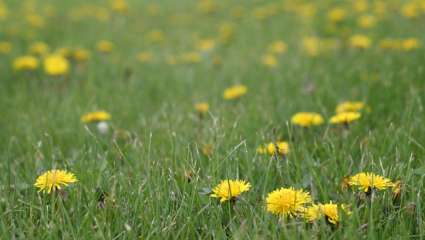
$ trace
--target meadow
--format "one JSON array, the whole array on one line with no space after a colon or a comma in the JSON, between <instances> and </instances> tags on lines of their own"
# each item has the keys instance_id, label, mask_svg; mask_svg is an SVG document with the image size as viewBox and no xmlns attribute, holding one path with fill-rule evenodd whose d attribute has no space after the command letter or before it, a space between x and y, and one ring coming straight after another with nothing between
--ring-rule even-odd
<instances>
[{"instance_id":1,"label":"meadow","mask_svg":"<svg viewBox=\"0 0 425 240\"><path fill-rule=\"evenodd\" d=\"M0 0L0 239L425 239L424 198L425 154L425 0L319 0L315 1L301 0L114 0L110 1Z\"/></svg>"}]
</instances>

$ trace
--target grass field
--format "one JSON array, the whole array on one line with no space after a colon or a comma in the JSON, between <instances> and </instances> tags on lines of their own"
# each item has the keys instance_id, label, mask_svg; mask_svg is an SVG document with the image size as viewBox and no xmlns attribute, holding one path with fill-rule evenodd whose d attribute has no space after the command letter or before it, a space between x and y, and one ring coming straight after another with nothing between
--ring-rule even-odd
<instances>
[{"instance_id":1,"label":"grass field","mask_svg":"<svg viewBox=\"0 0 425 240\"><path fill-rule=\"evenodd\" d=\"M394 0L378 1L356 0L234 0L230 1L208 0L119 0L111 1L0 0L0 239L425 239L424 179L425 175L425 49L425 0ZM283 194L276 204L281 214L271 211L269 194L278 189L292 187L309 194L312 199L291 213L284 211L293 207L288 194ZM65 170L76 179L60 189L53 186L50 193L34 183L41 174L54 169ZM244 192L230 187L222 189L229 200L220 202L213 193L219 183L225 179L246 181L251 187ZM361 117L330 123L338 105L349 100L359 106L348 110ZM298 112L314 112L320 114L317 125L302 127L290 119ZM388 184L379 185L374 181L356 183L355 175L364 172L383 176ZM106 111L101 118L81 119L84 115L94 111ZM311 206L319 206L315 220L305 219ZM335 216L326 212L323 203L337 204ZM224 91L233 85L241 88L226 97Z\"/></svg>"}]
</instances>

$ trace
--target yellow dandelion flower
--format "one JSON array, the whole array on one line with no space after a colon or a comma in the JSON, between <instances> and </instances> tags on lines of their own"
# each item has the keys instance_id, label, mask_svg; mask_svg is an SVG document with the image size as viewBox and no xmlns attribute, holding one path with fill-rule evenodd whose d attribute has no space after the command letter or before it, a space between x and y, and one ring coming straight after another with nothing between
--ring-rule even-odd
<instances>
[{"instance_id":1,"label":"yellow dandelion flower","mask_svg":"<svg viewBox=\"0 0 425 240\"><path fill-rule=\"evenodd\" d=\"M350 47L354 48L365 49L369 48L370 47L372 43L369 37L366 37L368 36L357 34L359 35L355 35L350 38L349 43Z\"/></svg>"},{"instance_id":2,"label":"yellow dandelion flower","mask_svg":"<svg viewBox=\"0 0 425 240\"><path fill-rule=\"evenodd\" d=\"M196 103L194 106L196 111L201 114L204 114L208 112L209 108L209 104L205 102L199 102L201 103Z\"/></svg>"},{"instance_id":3,"label":"yellow dandelion flower","mask_svg":"<svg viewBox=\"0 0 425 240\"><path fill-rule=\"evenodd\" d=\"M239 99L247 93L248 89L246 86L242 85L235 85L231 87L224 90L223 97L225 100L232 100Z\"/></svg>"},{"instance_id":4,"label":"yellow dandelion flower","mask_svg":"<svg viewBox=\"0 0 425 240\"><path fill-rule=\"evenodd\" d=\"M92 112L85 114L81 117L81 121L84 123L88 123L97 122L107 121L111 119L111 115L108 113L104 111L94 111L96 112Z\"/></svg>"},{"instance_id":5,"label":"yellow dandelion flower","mask_svg":"<svg viewBox=\"0 0 425 240\"><path fill-rule=\"evenodd\" d=\"M287 50L287 44L283 41L279 40L272 43L269 47L269 52L273 53L274 54L281 54L286 52Z\"/></svg>"},{"instance_id":6,"label":"yellow dandelion flower","mask_svg":"<svg viewBox=\"0 0 425 240\"><path fill-rule=\"evenodd\" d=\"M64 170L49 170L38 177L34 185L35 187L39 188L39 191L41 191L49 193L62 189L62 187L66 186L72 183L74 183L78 181L74 174L68 172Z\"/></svg>"},{"instance_id":7,"label":"yellow dandelion flower","mask_svg":"<svg viewBox=\"0 0 425 240\"><path fill-rule=\"evenodd\" d=\"M375 26L376 24L376 17L372 15L364 15L360 17L359 17L357 22L358 26L362 27L363 28L371 28Z\"/></svg>"},{"instance_id":8,"label":"yellow dandelion flower","mask_svg":"<svg viewBox=\"0 0 425 240\"><path fill-rule=\"evenodd\" d=\"M309 193L302 190L298 190L291 187L292 188L281 188L269 193L266 200L267 210L270 213L282 216L288 216L293 217L298 216L305 212L305 205L311 202L311 197Z\"/></svg>"},{"instance_id":9,"label":"yellow dandelion flower","mask_svg":"<svg viewBox=\"0 0 425 240\"><path fill-rule=\"evenodd\" d=\"M401 41L397 39L385 38L387 39L382 39L379 43L379 47L383 49L400 49L401 47Z\"/></svg>"},{"instance_id":10,"label":"yellow dandelion flower","mask_svg":"<svg viewBox=\"0 0 425 240\"><path fill-rule=\"evenodd\" d=\"M224 202L230 200L234 200L240 196L242 192L247 192L251 188L251 184L248 182L241 180L223 180L213 189L213 193L209 196L220 199L220 202Z\"/></svg>"},{"instance_id":11,"label":"yellow dandelion flower","mask_svg":"<svg viewBox=\"0 0 425 240\"><path fill-rule=\"evenodd\" d=\"M294 125L297 125L303 127L317 126L323 124L324 120L322 116L320 114L312 112L299 112L292 116L291 121Z\"/></svg>"},{"instance_id":12,"label":"yellow dandelion flower","mask_svg":"<svg viewBox=\"0 0 425 240\"><path fill-rule=\"evenodd\" d=\"M351 213L345 205L343 204L339 205L331 202L330 203L324 204L314 204L307 208L304 214L304 218L309 222L311 222L316 221L322 217L324 217L327 222L336 225L339 223L339 206L347 215L351 215Z\"/></svg>"},{"instance_id":13,"label":"yellow dandelion flower","mask_svg":"<svg viewBox=\"0 0 425 240\"><path fill-rule=\"evenodd\" d=\"M2 41L0 43L0 54L7 54L11 52L12 50L12 44L10 42Z\"/></svg>"},{"instance_id":14,"label":"yellow dandelion flower","mask_svg":"<svg viewBox=\"0 0 425 240\"><path fill-rule=\"evenodd\" d=\"M81 62L87 61L90 57L90 52L88 50L81 48L76 48L73 52L73 57L76 61Z\"/></svg>"},{"instance_id":15,"label":"yellow dandelion flower","mask_svg":"<svg viewBox=\"0 0 425 240\"><path fill-rule=\"evenodd\" d=\"M204 39L200 41L199 41L197 45L197 48L201 51L208 51L212 50L215 46L215 40L213 39Z\"/></svg>"},{"instance_id":16,"label":"yellow dandelion flower","mask_svg":"<svg viewBox=\"0 0 425 240\"><path fill-rule=\"evenodd\" d=\"M263 55L261 59L262 64L271 68L273 68L277 66L278 62L277 58L274 55L270 54L265 54L267 55Z\"/></svg>"},{"instance_id":17,"label":"yellow dandelion flower","mask_svg":"<svg viewBox=\"0 0 425 240\"><path fill-rule=\"evenodd\" d=\"M153 59L153 54L150 52L141 52L137 55L137 59L141 62L144 63L151 62Z\"/></svg>"},{"instance_id":18,"label":"yellow dandelion flower","mask_svg":"<svg viewBox=\"0 0 425 240\"><path fill-rule=\"evenodd\" d=\"M360 191L361 190L367 193L369 193L372 189L383 190L394 186L394 182L393 184L390 179L382 177L382 176L371 173L366 172L362 172L350 177L349 184L351 186L358 187Z\"/></svg>"},{"instance_id":19,"label":"yellow dandelion flower","mask_svg":"<svg viewBox=\"0 0 425 240\"><path fill-rule=\"evenodd\" d=\"M342 8L338 7L331 9L328 13L328 18L331 22L336 23L338 23L342 21L346 18L347 14L346 10Z\"/></svg>"},{"instance_id":20,"label":"yellow dandelion flower","mask_svg":"<svg viewBox=\"0 0 425 240\"><path fill-rule=\"evenodd\" d=\"M305 38L304 38L302 43L304 51L310 56L314 57L315 56L319 55L320 45L320 39L316 37L307 37Z\"/></svg>"},{"instance_id":21,"label":"yellow dandelion flower","mask_svg":"<svg viewBox=\"0 0 425 240\"><path fill-rule=\"evenodd\" d=\"M411 51L420 48L420 41L416 38L410 38L403 40L401 43L401 48L405 51Z\"/></svg>"},{"instance_id":22,"label":"yellow dandelion flower","mask_svg":"<svg viewBox=\"0 0 425 240\"><path fill-rule=\"evenodd\" d=\"M408 3L407 3L401 7L401 13L404 17L409 18L414 18L418 16L420 11L420 10L419 6L415 3L414 2L410 2Z\"/></svg>"},{"instance_id":23,"label":"yellow dandelion flower","mask_svg":"<svg viewBox=\"0 0 425 240\"><path fill-rule=\"evenodd\" d=\"M34 70L38 68L39 62L37 58L27 55L29 56L24 56L18 57L14 60L13 64L13 68L18 71L25 70Z\"/></svg>"},{"instance_id":24,"label":"yellow dandelion flower","mask_svg":"<svg viewBox=\"0 0 425 240\"><path fill-rule=\"evenodd\" d=\"M337 113L348 112L358 112L362 110L366 107L365 103L360 101L346 101L337 105L336 110Z\"/></svg>"},{"instance_id":25,"label":"yellow dandelion flower","mask_svg":"<svg viewBox=\"0 0 425 240\"><path fill-rule=\"evenodd\" d=\"M330 123L333 124L342 124L346 125L353 122L358 120L361 116L361 114L357 112L340 112L342 113L338 113L330 118Z\"/></svg>"},{"instance_id":26,"label":"yellow dandelion flower","mask_svg":"<svg viewBox=\"0 0 425 240\"><path fill-rule=\"evenodd\" d=\"M102 40L97 43L96 48L99 52L104 53L110 53L112 50L114 46L114 44L110 41L104 40Z\"/></svg>"},{"instance_id":27,"label":"yellow dandelion flower","mask_svg":"<svg viewBox=\"0 0 425 240\"><path fill-rule=\"evenodd\" d=\"M35 55L42 56L46 55L49 51L49 45L43 42L34 42L34 43L30 45L30 50L29 48L30 53Z\"/></svg>"},{"instance_id":28,"label":"yellow dandelion flower","mask_svg":"<svg viewBox=\"0 0 425 240\"><path fill-rule=\"evenodd\" d=\"M123 14L125 14L127 13L129 8L127 2L124 0L115 0L112 2L112 6L111 6L113 11Z\"/></svg>"},{"instance_id":29,"label":"yellow dandelion flower","mask_svg":"<svg viewBox=\"0 0 425 240\"><path fill-rule=\"evenodd\" d=\"M272 143L274 142L267 144L266 149L268 154L271 155L280 155L284 156L288 154L289 152L289 145L287 142L283 141L278 141L280 142Z\"/></svg>"},{"instance_id":30,"label":"yellow dandelion flower","mask_svg":"<svg viewBox=\"0 0 425 240\"><path fill-rule=\"evenodd\" d=\"M44 71L49 75L55 76L64 75L68 73L69 71L69 61L64 57L60 55L56 54L55 55L51 55L46 57L43 62L44 67Z\"/></svg>"}]
</instances>

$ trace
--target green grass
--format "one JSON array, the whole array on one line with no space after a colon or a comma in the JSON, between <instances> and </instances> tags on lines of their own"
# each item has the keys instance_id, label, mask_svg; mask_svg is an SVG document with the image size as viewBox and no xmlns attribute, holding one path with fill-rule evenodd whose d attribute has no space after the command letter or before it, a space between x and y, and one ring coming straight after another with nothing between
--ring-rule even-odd
<instances>
[{"instance_id":1,"label":"green grass","mask_svg":"<svg viewBox=\"0 0 425 240\"><path fill-rule=\"evenodd\" d=\"M98 22L90 14L78 22L70 20L69 13L86 5L86 1L35 1L35 11L45 19L45 27L32 28L25 21L24 1L5 1L10 15L0 22L0 41L10 41L13 45L12 53L0 56L0 215L0 239L322 239L425 239L424 205L425 147L424 107L425 95L425 35L423 29L425 10L416 19L408 19L400 15L399 8L408 1L385 1L388 8L374 28L364 30L356 26L357 14L351 8L351 1L313 1L318 11L310 22L282 8L282 1L251 0L247 1L214 1L220 6L215 14L204 15L197 9L198 0L128 1L131 8L126 16L111 12L110 6L103 1L90 1L90 5L107 10L112 16L108 22ZM343 218L335 230L323 222L308 225L301 219L281 219L266 212L265 199L268 193L278 188L291 186L309 191L316 202L333 202L349 204L353 214ZM41 68L31 73L13 71L11 66L14 58L27 53L28 46L38 40L46 42L52 49L81 46L92 51L91 60L82 64L72 63L70 73L63 77L48 77ZM334 114L335 106L346 99L364 101L372 110L347 129L328 125L307 129L292 126L289 121L293 114L300 111L317 111L327 119ZM402 182L404 186L399 204L393 204L390 190L377 192L373 201L358 202L355 191L340 191L342 178L362 171L369 171ZM176 56L195 50L197 38L218 38L217 28L226 21L234 25L234 37L228 44L220 44L199 63L170 65L164 60L170 55ZM67 197L39 193L33 185L38 175L52 168L65 169L75 174L80 181L65 189ZM237 201L233 210L201 192L227 178L248 180L253 187ZM80 123L80 115L100 109L110 112L112 129L107 135L102 135ZM310 58L302 49L302 39L307 36L336 39L341 47ZM280 139L290 141L290 153L285 160L256 154L257 146ZM379 49L379 40L386 38L403 38L416 37L422 42L422 48L410 51ZM284 40L288 45L288 51L279 57L279 65L272 70L261 64L261 57L274 40ZM330 30L326 16L328 9L336 5L346 8L349 13L348 19L335 31ZM223 90L236 83L246 84L249 93L238 101L228 103L222 99ZM347 38L356 33L365 34L373 40L372 48L364 50L347 48ZM270 4L280 7L276 14L261 22L253 16L254 10ZM115 48L109 56L95 52L95 43L104 38L115 43ZM207 100L211 110L202 121L193 110L193 103ZM166 41L157 45L146 40L147 33L153 29L162 29ZM155 60L151 63L139 63L136 56L141 51L153 52ZM149 16L147 6L155 1L160 8L159 15ZM201 149L207 143L215 148L211 157L203 156ZM98 201L100 192L106 193L105 207L100 209ZM51 5L55 10L53 15L47 17L42 10ZM244 10L242 17L237 18L231 15L235 8ZM222 66L213 65L213 56L222 58ZM190 183L184 173L189 171L193 174Z\"/></svg>"}]
</instances>

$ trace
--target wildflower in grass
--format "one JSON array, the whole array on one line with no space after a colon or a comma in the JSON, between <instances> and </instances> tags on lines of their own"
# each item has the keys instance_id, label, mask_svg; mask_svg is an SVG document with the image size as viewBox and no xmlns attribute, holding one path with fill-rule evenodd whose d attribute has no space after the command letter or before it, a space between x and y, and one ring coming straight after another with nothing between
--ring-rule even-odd
<instances>
[{"instance_id":1,"label":"wildflower in grass","mask_svg":"<svg viewBox=\"0 0 425 240\"><path fill-rule=\"evenodd\" d=\"M156 29L149 31L146 35L146 41L150 42L151 43L160 43L165 41L165 35L163 31L161 30Z\"/></svg>"},{"instance_id":2,"label":"wildflower in grass","mask_svg":"<svg viewBox=\"0 0 425 240\"><path fill-rule=\"evenodd\" d=\"M292 116L291 121L294 125L297 125L303 127L317 126L323 124L324 120L322 116L320 114L312 112L299 112Z\"/></svg>"},{"instance_id":3,"label":"wildflower in grass","mask_svg":"<svg viewBox=\"0 0 425 240\"><path fill-rule=\"evenodd\" d=\"M219 26L218 33L219 37L218 37L221 42L227 43L233 38L234 34L234 26L230 23L224 23Z\"/></svg>"},{"instance_id":4,"label":"wildflower in grass","mask_svg":"<svg viewBox=\"0 0 425 240\"><path fill-rule=\"evenodd\" d=\"M212 194L209 196L219 199L221 203L231 200L231 201L235 201L243 192L247 192L251 188L251 184L249 182L241 180L223 180L212 190Z\"/></svg>"},{"instance_id":5,"label":"wildflower in grass","mask_svg":"<svg viewBox=\"0 0 425 240\"><path fill-rule=\"evenodd\" d=\"M137 55L137 59L141 62L144 63L151 62L153 59L153 54L150 52L141 52Z\"/></svg>"},{"instance_id":6,"label":"wildflower in grass","mask_svg":"<svg viewBox=\"0 0 425 240\"><path fill-rule=\"evenodd\" d=\"M81 117L81 121L84 123L89 123L98 122L107 121L111 119L111 115L108 112L104 111L94 111L96 112L92 112L85 114Z\"/></svg>"},{"instance_id":7,"label":"wildflower in grass","mask_svg":"<svg viewBox=\"0 0 425 240\"><path fill-rule=\"evenodd\" d=\"M8 16L9 11L8 10L7 6L2 2L0 2L0 20L3 20L7 18Z\"/></svg>"},{"instance_id":8,"label":"wildflower in grass","mask_svg":"<svg viewBox=\"0 0 425 240\"><path fill-rule=\"evenodd\" d=\"M124 0L113 0L112 5L112 10L114 11L122 14L126 14L127 13L129 8L127 2Z\"/></svg>"},{"instance_id":9,"label":"wildflower in grass","mask_svg":"<svg viewBox=\"0 0 425 240\"><path fill-rule=\"evenodd\" d=\"M232 100L239 99L247 93L248 89L246 86L242 85L235 85L231 87L224 90L223 97L225 100Z\"/></svg>"},{"instance_id":10,"label":"wildflower in grass","mask_svg":"<svg viewBox=\"0 0 425 240\"><path fill-rule=\"evenodd\" d=\"M261 59L262 64L271 68L273 68L277 66L278 62L277 58L274 55L270 54L265 54L267 55L263 55Z\"/></svg>"},{"instance_id":11,"label":"wildflower in grass","mask_svg":"<svg viewBox=\"0 0 425 240\"><path fill-rule=\"evenodd\" d=\"M358 120L361 116L361 114L357 112L340 112L342 113L338 113L330 118L330 123L333 124L339 124L348 125L353 122Z\"/></svg>"},{"instance_id":12,"label":"wildflower in grass","mask_svg":"<svg viewBox=\"0 0 425 240\"><path fill-rule=\"evenodd\" d=\"M279 40L272 43L269 47L269 52L273 54L282 54L286 52L287 50L287 44L283 41Z\"/></svg>"},{"instance_id":13,"label":"wildflower in grass","mask_svg":"<svg viewBox=\"0 0 425 240\"><path fill-rule=\"evenodd\" d=\"M26 70L26 71L30 70L34 70L38 68L39 64L39 63L38 59L32 56L28 55L29 56L24 56L18 57L14 60L13 64L13 68L18 71Z\"/></svg>"},{"instance_id":14,"label":"wildflower in grass","mask_svg":"<svg viewBox=\"0 0 425 240\"><path fill-rule=\"evenodd\" d=\"M328 12L328 19L333 23L339 23L343 21L347 16L347 13L345 9L344 8L336 7L332 9Z\"/></svg>"},{"instance_id":15,"label":"wildflower in grass","mask_svg":"<svg viewBox=\"0 0 425 240\"><path fill-rule=\"evenodd\" d=\"M401 181L397 181L393 183L392 190L392 196L394 201L396 201L400 200L402 188L402 184Z\"/></svg>"},{"instance_id":16,"label":"wildflower in grass","mask_svg":"<svg viewBox=\"0 0 425 240\"><path fill-rule=\"evenodd\" d=\"M201 103L196 103L194 106L195 110L201 115L203 115L208 112L209 108L209 104L205 102L199 102Z\"/></svg>"},{"instance_id":17,"label":"wildflower in grass","mask_svg":"<svg viewBox=\"0 0 425 240\"><path fill-rule=\"evenodd\" d=\"M72 54L72 50L68 47L62 47L58 49L54 52L54 55L59 55L65 58L70 58Z\"/></svg>"},{"instance_id":18,"label":"wildflower in grass","mask_svg":"<svg viewBox=\"0 0 425 240\"><path fill-rule=\"evenodd\" d=\"M397 39L385 38L387 39L382 39L379 43L379 47L382 49L391 49L396 50L401 48L401 41Z\"/></svg>"},{"instance_id":19,"label":"wildflower in grass","mask_svg":"<svg viewBox=\"0 0 425 240\"><path fill-rule=\"evenodd\" d=\"M314 204L310 206L305 210L304 214L304 218L309 222L313 222L318 220L323 217L325 218L326 222L334 225L338 225L340 217L339 218L340 214L339 207L348 215L352 214L351 213L344 204L340 205L329 202L331 203L323 204Z\"/></svg>"},{"instance_id":20,"label":"wildflower in grass","mask_svg":"<svg viewBox=\"0 0 425 240\"><path fill-rule=\"evenodd\" d=\"M41 191L49 193L62 189L62 187L66 186L72 183L74 183L78 181L74 174L68 172L64 170L57 170L53 169L55 170L50 170L44 173L37 178L35 183L34 186L38 188L40 192Z\"/></svg>"},{"instance_id":21,"label":"wildflower in grass","mask_svg":"<svg viewBox=\"0 0 425 240\"><path fill-rule=\"evenodd\" d=\"M198 7L199 11L205 14L210 14L216 12L218 10L218 6L215 1L211 0L200 0L198 4Z\"/></svg>"},{"instance_id":22,"label":"wildflower in grass","mask_svg":"<svg viewBox=\"0 0 425 240\"><path fill-rule=\"evenodd\" d=\"M183 63L187 63L191 64L198 63L202 61L202 59L201 55L197 52L186 52L188 53L183 53L181 56L181 60Z\"/></svg>"},{"instance_id":23,"label":"wildflower in grass","mask_svg":"<svg viewBox=\"0 0 425 240\"><path fill-rule=\"evenodd\" d=\"M202 147L201 151L203 155L207 156L208 157L212 156L212 155L214 152L214 146L211 144L204 144Z\"/></svg>"},{"instance_id":24,"label":"wildflower in grass","mask_svg":"<svg viewBox=\"0 0 425 240\"><path fill-rule=\"evenodd\" d=\"M368 7L368 1L366 0L355 0L357 1L353 1L353 9L357 12L361 13L367 11Z\"/></svg>"},{"instance_id":25,"label":"wildflower in grass","mask_svg":"<svg viewBox=\"0 0 425 240\"><path fill-rule=\"evenodd\" d=\"M336 108L336 112L338 113L349 112L358 112L362 110L366 107L365 103L360 101L344 101L346 102L339 103Z\"/></svg>"},{"instance_id":26,"label":"wildflower in grass","mask_svg":"<svg viewBox=\"0 0 425 240\"><path fill-rule=\"evenodd\" d=\"M311 197L309 193L302 190L295 189L291 187L289 188L281 188L269 193L266 199L267 211L273 214L286 217L295 217L300 215L305 212L306 204L311 203Z\"/></svg>"},{"instance_id":27,"label":"wildflower in grass","mask_svg":"<svg viewBox=\"0 0 425 240\"><path fill-rule=\"evenodd\" d=\"M44 56L44 55L48 54L49 50L49 46L45 43L40 41L36 42L34 42L34 43L30 45L30 50L29 48L30 53L36 55L40 56Z\"/></svg>"},{"instance_id":28,"label":"wildflower in grass","mask_svg":"<svg viewBox=\"0 0 425 240\"><path fill-rule=\"evenodd\" d=\"M215 40L213 39L204 39L200 41L199 41L197 45L197 48L201 51L207 52L208 51L212 50L215 46Z\"/></svg>"},{"instance_id":29,"label":"wildflower in grass","mask_svg":"<svg viewBox=\"0 0 425 240\"><path fill-rule=\"evenodd\" d=\"M361 28L371 28L375 26L376 24L376 17L372 15L364 15L360 17L359 16L357 23Z\"/></svg>"},{"instance_id":30,"label":"wildflower in grass","mask_svg":"<svg viewBox=\"0 0 425 240\"><path fill-rule=\"evenodd\" d=\"M41 16L37 14L32 13L25 15L25 19L30 26L36 28L41 28L45 26L45 19Z\"/></svg>"},{"instance_id":31,"label":"wildflower in grass","mask_svg":"<svg viewBox=\"0 0 425 240\"><path fill-rule=\"evenodd\" d=\"M49 75L55 76L64 75L68 73L69 71L69 61L64 57L58 54L54 54L56 55L51 55L46 57L43 62L44 67L44 71Z\"/></svg>"},{"instance_id":32,"label":"wildflower in grass","mask_svg":"<svg viewBox=\"0 0 425 240\"><path fill-rule=\"evenodd\" d=\"M412 1L403 5L401 9L401 13L404 17L409 18L415 18L419 15L420 11L419 5Z\"/></svg>"},{"instance_id":33,"label":"wildflower in grass","mask_svg":"<svg viewBox=\"0 0 425 240\"><path fill-rule=\"evenodd\" d=\"M90 57L90 52L88 50L81 48L76 48L75 50L74 48L73 54L72 56L74 60L78 62L82 62L87 61Z\"/></svg>"},{"instance_id":34,"label":"wildflower in grass","mask_svg":"<svg viewBox=\"0 0 425 240\"><path fill-rule=\"evenodd\" d=\"M382 176L367 172L362 172L350 177L349 184L349 185L353 187L357 187L360 190L366 193L370 193L373 189L380 190L384 190L386 189L394 186L394 182L393 184L390 179L382 177Z\"/></svg>"},{"instance_id":35,"label":"wildflower in grass","mask_svg":"<svg viewBox=\"0 0 425 240\"><path fill-rule=\"evenodd\" d=\"M307 37L303 39L303 47L305 51L308 55L313 57L319 55L320 43L320 42L319 38L315 37Z\"/></svg>"},{"instance_id":36,"label":"wildflower in grass","mask_svg":"<svg viewBox=\"0 0 425 240\"><path fill-rule=\"evenodd\" d=\"M363 35L357 34L359 35L355 35L350 38L349 43L350 47L355 48L362 49L366 49L370 47L371 46L371 42L370 38L364 35Z\"/></svg>"},{"instance_id":37,"label":"wildflower in grass","mask_svg":"<svg viewBox=\"0 0 425 240\"><path fill-rule=\"evenodd\" d=\"M9 42L4 41L0 41L0 54L9 54L11 52L12 48L12 44Z\"/></svg>"},{"instance_id":38,"label":"wildflower in grass","mask_svg":"<svg viewBox=\"0 0 425 240\"><path fill-rule=\"evenodd\" d=\"M266 148L269 155L277 155L286 156L289 152L289 145L287 142L283 141L278 141L280 142L273 143L269 143Z\"/></svg>"},{"instance_id":39,"label":"wildflower in grass","mask_svg":"<svg viewBox=\"0 0 425 240\"><path fill-rule=\"evenodd\" d=\"M420 48L420 41L416 38L410 38L403 40L401 43L401 48L405 51L410 51L415 50Z\"/></svg>"},{"instance_id":40,"label":"wildflower in grass","mask_svg":"<svg viewBox=\"0 0 425 240\"><path fill-rule=\"evenodd\" d=\"M110 53L112 50L114 46L114 44L110 41L106 40L102 40L97 43L96 48L99 52L104 53Z\"/></svg>"}]
</instances>

